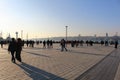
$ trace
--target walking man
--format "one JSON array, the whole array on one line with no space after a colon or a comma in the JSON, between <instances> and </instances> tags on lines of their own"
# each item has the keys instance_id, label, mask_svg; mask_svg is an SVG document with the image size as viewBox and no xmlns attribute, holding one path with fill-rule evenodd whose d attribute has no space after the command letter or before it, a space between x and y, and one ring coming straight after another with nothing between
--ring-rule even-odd
<instances>
[{"instance_id":1,"label":"walking man","mask_svg":"<svg viewBox=\"0 0 120 80\"><path fill-rule=\"evenodd\" d=\"M65 46L66 42L63 38L61 41L61 51L63 51L65 49L67 52L66 44Z\"/></svg>"},{"instance_id":2,"label":"walking man","mask_svg":"<svg viewBox=\"0 0 120 80\"><path fill-rule=\"evenodd\" d=\"M8 50L11 54L11 60L14 64L15 62L15 58L16 46L16 42L14 38L12 38L12 40L9 45L8 48Z\"/></svg>"},{"instance_id":3,"label":"walking man","mask_svg":"<svg viewBox=\"0 0 120 80\"><path fill-rule=\"evenodd\" d=\"M115 42L115 47L117 50L118 43L117 39Z\"/></svg>"}]
</instances>

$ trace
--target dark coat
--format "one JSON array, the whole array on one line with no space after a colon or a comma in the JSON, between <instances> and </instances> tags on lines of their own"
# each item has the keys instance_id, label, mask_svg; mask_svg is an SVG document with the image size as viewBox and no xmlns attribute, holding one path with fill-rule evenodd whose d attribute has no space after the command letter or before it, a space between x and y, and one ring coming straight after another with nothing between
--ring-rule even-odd
<instances>
[{"instance_id":1,"label":"dark coat","mask_svg":"<svg viewBox=\"0 0 120 80\"><path fill-rule=\"evenodd\" d=\"M17 47L16 43L17 42L14 41L10 42L10 43L8 47L8 51L16 51Z\"/></svg>"},{"instance_id":2,"label":"dark coat","mask_svg":"<svg viewBox=\"0 0 120 80\"><path fill-rule=\"evenodd\" d=\"M21 42L17 42L17 51L22 51L22 43Z\"/></svg>"}]
</instances>

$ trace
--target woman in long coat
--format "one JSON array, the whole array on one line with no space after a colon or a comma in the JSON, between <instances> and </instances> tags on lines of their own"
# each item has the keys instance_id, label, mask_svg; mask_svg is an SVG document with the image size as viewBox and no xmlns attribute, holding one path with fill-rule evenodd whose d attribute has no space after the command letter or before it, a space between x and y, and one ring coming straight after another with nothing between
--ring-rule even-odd
<instances>
[{"instance_id":1,"label":"woman in long coat","mask_svg":"<svg viewBox=\"0 0 120 80\"><path fill-rule=\"evenodd\" d=\"M21 57L22 45L22 41L19 37L17 40L17 45L16 49L17 47L16 52L16 59L20 62L22 62Z\"/></svg>"}]
</instances>

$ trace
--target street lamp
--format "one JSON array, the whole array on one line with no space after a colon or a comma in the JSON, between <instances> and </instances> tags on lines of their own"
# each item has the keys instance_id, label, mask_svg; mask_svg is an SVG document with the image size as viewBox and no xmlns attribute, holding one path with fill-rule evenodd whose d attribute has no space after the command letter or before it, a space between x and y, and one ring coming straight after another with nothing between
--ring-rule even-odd
<instances>
[{"instance_id":1,"label":"street lamp","mask_svg":"<svg viewBox=\"0 0 120 80\"><path fill-rule=\"evenodd\" d=\"M68 26L64 26L66 27L66 48L67 46L67 30Z\"/></svg>"},{"instance_id":2,"label":"street lamp","mask_svg":"<svg viewBox=\"0 0 120 80\"><path fill-rule=\"evenodd\" d=\"M66 42L67 40L67 30L68 26L64 26L66 27Z\"/></svg>"},{"instance_id":3,"label":"street lamp","mask_svg":"<svg viewBox=\"0 0 120 80\"><path fill-rule=\"evenodd\" d=\"M16 32L16 40L18 37L18 32Z\"/></svg>"},{"instance_id":4,"label":"street lamp","mask_svg":"<svg viewBox=\"0 0 120 80\"><path fill-rule=\"evenodd\" d=\"M23 30L21 30L21 39L23 39Z\"/></svg>"}]
</instances>

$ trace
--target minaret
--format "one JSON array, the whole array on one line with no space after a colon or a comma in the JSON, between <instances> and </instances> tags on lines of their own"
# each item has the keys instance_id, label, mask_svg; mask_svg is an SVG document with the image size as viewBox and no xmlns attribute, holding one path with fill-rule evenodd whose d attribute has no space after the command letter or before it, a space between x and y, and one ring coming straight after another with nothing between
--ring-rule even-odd
<instances>
[{"instance_id":1,"label":"minaret","mask_svg":"<svg viewBox=\"0 0 120 80\"><path fill-rule=\"evenodd\" d=\"M23 39L23 30L21 30L21 39Z\"/></svg>"}]
</instances>

